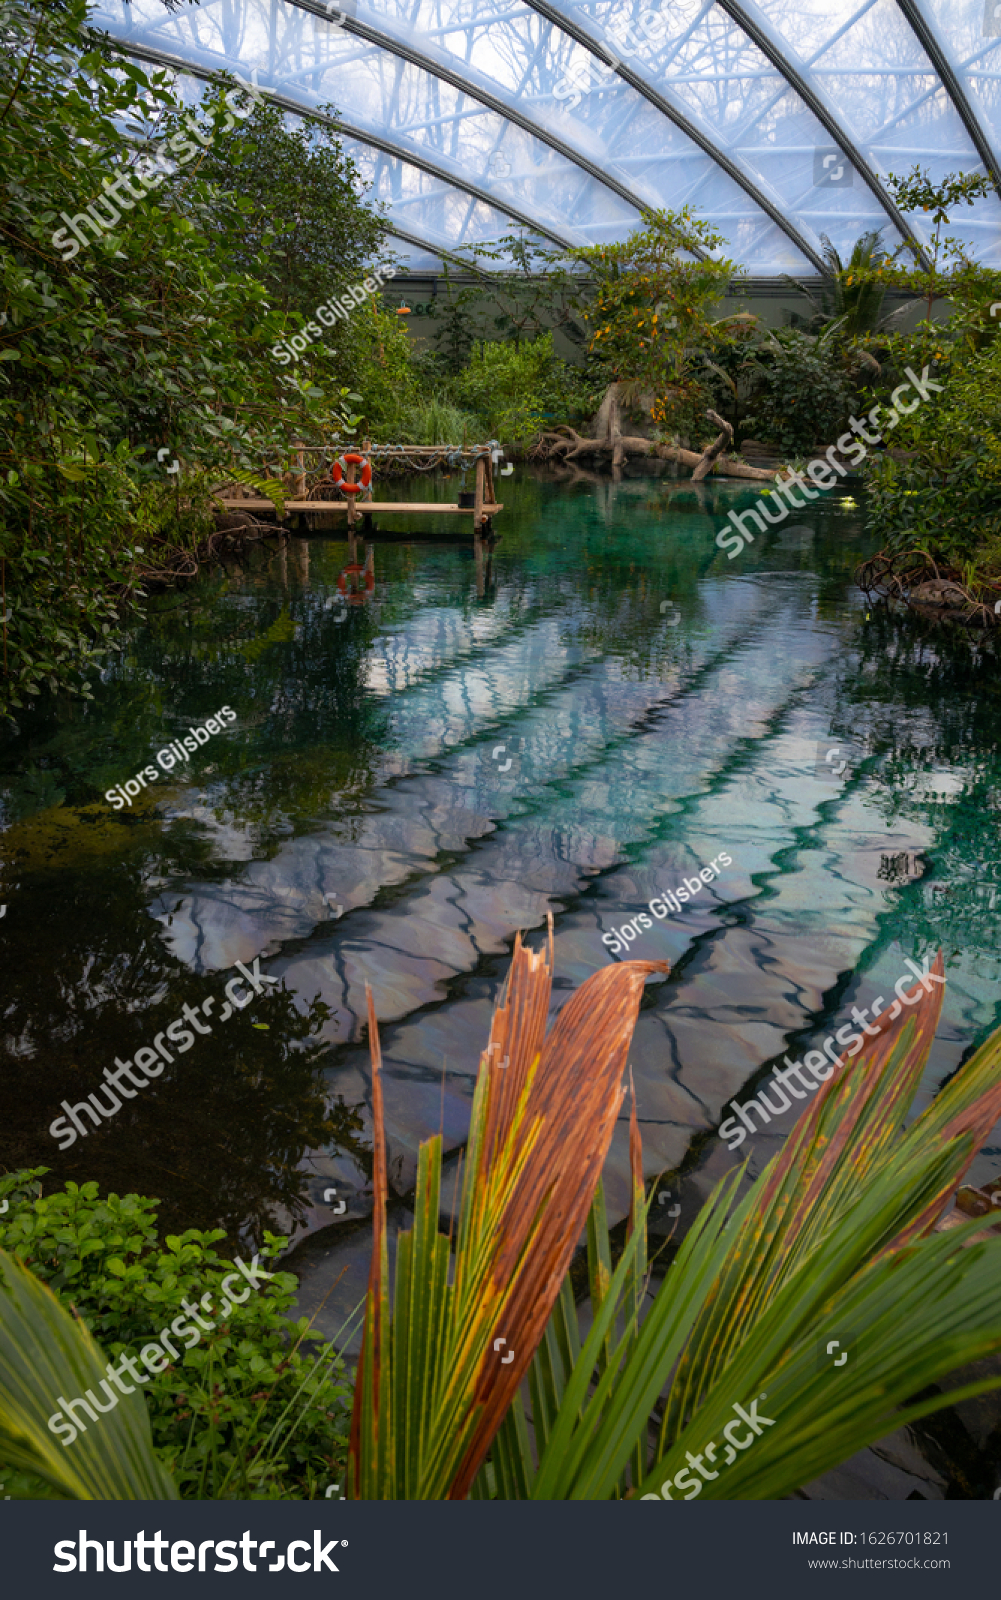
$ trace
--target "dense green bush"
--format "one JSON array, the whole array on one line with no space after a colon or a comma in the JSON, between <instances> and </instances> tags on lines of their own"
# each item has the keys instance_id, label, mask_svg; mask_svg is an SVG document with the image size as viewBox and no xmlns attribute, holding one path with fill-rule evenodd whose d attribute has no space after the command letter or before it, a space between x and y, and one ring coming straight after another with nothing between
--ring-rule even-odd
<instances>
[{"instance_id":1,"label":"dense green bush","mask_svg":"<svg viewBox=\"0 0 1001 1600\"><path fill-rule=\"evenodd\" d=\"M325 1347L315 1355L304 1345L308 1323L287 1316L298 1282L291 1273L277 1272L214 1324L211 1331L144 1387L157 1455L176 1479L182 1498L313 1498L343 1479L351 1395L342 1360ZM9 1204L0 1221L0 1247L17 1257L85 1323L111 1360L127 1350L134 1357L191 1304L209 1296L205 1319L227 1299L220 1286L235 1267L212 1247L225 1236L222 1230L188 1230L157 1245L156 1201L137 1195L99 1197L96 1183L70 1184L46 1196L41 1181L48 1169L41 1167L0 1178L0 1200ZM41 1486L9 1471L1 1474L19 1496L45 1493ZM287 1241L269 1233L259 1254L265 1264L281 1253Z\"/></svg>"},{"instance_id":2,"label":"dense green bush","mask_svg":"<svg viewBox=\"0 0 1001 1600\"><path fill-rule=\"evenodd\" d=\"M954 355L947 371L932 370L944 389L902 421L891 442L902 455L875 457L867 468L869 495L869 525L885 549L893 554L921 548L968 583L979 578L993 583L1001 577L1001 342L995 336L983 349Z\"/></svg>"},{"instance_id":3,"label":"dense green bush","mask_svg":"<svg viewBox=\"0 0 1001 1600\"><path fill-rule=\"evenodd\" d=\"M816 443L835 441L844 430L855 403L854 387L837 352L827 343L792 328L776 331L755 357L754 387L743 422L743 434L778 444L783 454L800 455Z\"/></svg>"},{"instance_id":4,"label":"dense green bush","mask_svg":"<svg viewBox=\"0 0 1001 1600\"><path fill-rule=\"evenodd\" d=\"M9 0L0 17L0 378L0 713L49 687L85 692L86 674L117 635L119 600L136 597L137 529L152 527L163 490L178 483L157 456L164 448L189 471L260 470L262 460L287 452L296 438L327 437L344 425L344 373L376 381L388 354L399 365L401 335L394 319L370 306L339 326L340 349L322 339L291 369L271 358L270 347L314 315L310 297L321 283L327 296L360 271L357 249L335 266L318 259L333 237L356 235L367 248L383 227L351 187L352 170L328 138L308 157L268 107L253 112L254 133L242 133L219 88L208 91L200 109L206 154L191 162L170 153L182 107L167 77L122 59L88 29L88 0ZM78 249L61 216L79 219L98 197L111 229ZM271 218L261 224L256 207L268 172L299 188L274 199ZM337 226L322 221L337 195ZM229 105L248 110L242 92Z\"/></svg>"},{"instance_id":5,"label":"dense green bush","mask_svg":"<svg viewBox=\"0 0 1001 1600\"><path fill-rule=\"evenodd\" d=\"M553 335L547 332L530 342L480 343L474 347L468 364L450 383L449 392L456 405L481 417L486 437L496 437L507 447L524 447L547 423L580 421L597 407L598 401L586 387L581 370L570 366L555 354Z\"/></svg>"}]
</instances>

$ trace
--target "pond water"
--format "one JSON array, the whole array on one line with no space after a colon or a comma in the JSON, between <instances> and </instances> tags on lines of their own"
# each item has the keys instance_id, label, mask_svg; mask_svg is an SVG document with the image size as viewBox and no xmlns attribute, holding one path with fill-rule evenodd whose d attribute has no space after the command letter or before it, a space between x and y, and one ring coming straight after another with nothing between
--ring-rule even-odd
<instances>
[{"instance_id":1,"label":"pond water","mask_svg":"<svg viewBox=\"0 0 1001 1600\"><path fill-rule=\"evenodd\" d=\"M712 539L730 507L754 503L748 486L633 477L560 483L522 468L504 486L499 545L485 564L464 543L375 543L366 575L348 574L345 541L314 536L156 600L95 687L94 703L48 706L0 747L0 947L3 957L3 1163L159 1196L166 1227L223 1225L232 1236L295 1231L305 1304L330 1333L359 1293L368 1246L369 1081L363 1022L367 983L381 1024L391 1176L403 1221L420 1141L443 1126L447 1151L464 1141L475 1073L516 930L539 942L549 909L556 915L554 1006L613 954L607 936L715 860L717 877L629 945L631 955L671 961L671 976L649 983L631 1054L648 1175L663 1171L683 1229L732 1155L716 1132L732 1098L746 1099L771 1065L814 1046L941 945L948 966L942 1021L922 1093L931 1093L999 1022L998 688L993 656L966 640L870 609L851 581L866 545L859 492L814 506L728 561ZM64 1152L47 1130L58 1112L211 995L210 1031ZM119 811L102 797L226 705L236 718ZM255 961L286 986L223 1018L228 983ZM612 1217L627 1206L627 1127L624 1113L605 1176ZM751 1142L758 1172L790 1128L792 1111ZM974 1166L975 1182L1001 1170L996 1136Z\"/></svg>"}]
</instances>

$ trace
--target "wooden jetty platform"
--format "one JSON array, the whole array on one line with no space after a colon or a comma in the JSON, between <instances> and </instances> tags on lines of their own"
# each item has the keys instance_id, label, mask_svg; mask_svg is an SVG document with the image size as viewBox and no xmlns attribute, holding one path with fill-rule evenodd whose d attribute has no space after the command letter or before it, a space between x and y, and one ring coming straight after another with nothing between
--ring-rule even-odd
<instances>
[{"instance_id":1,"label":"wooden jetty platform","mask_svg":"<svg viewBox=\"0 0 1001 1600\"><path fill-rule=\"evenodd\" d=\"M476 530L476 507L464 507L448 502L358 502L315 500L287 500L284 507L286 516L295 513L316 513L335 514L356 512L355 518L348 520L361 522L364 517L380 513L453 514L472 518ZM262 497L233 499L226 498L219 501L227 509L240 509L276 512L275 503ZM488 520L504 509L503 503L484 503L479 507L480 521Z\"/></svg>"},{"instance_id":2,"label":"wooden jetty platform","mask_svg":"<svg viewBox=\"0 0 1001 1600\"><path fill-rule=\"evenodd\" d=\"M428 472L439 466L452 470L475 467L475 490L465 497L467 502L379 501L364 498L356 489L358 465L349 464L346 475L347 493L343 496L335 479L341 468L331 466L334 447L296 445L296 466L280 475L294 497L285 499L281 517L273 501L260 494L249 494L243 485L231 484L216 490L216 502L227 510L243 510L281 521L297 516L300 528L310 516L346 516L349 533L378 534L371 519L378 514L470 517L473 540L495 537L491 520L505 508L496 500L493 475L494 456L502 453L494 440L485 445L395 446L365 444L340 447L343 454L365 457L376 472L382 464L396 471L412 466L412 470ZM272 472L266 465L264 475L270 477Z\"/></svg>"}]
</instances>

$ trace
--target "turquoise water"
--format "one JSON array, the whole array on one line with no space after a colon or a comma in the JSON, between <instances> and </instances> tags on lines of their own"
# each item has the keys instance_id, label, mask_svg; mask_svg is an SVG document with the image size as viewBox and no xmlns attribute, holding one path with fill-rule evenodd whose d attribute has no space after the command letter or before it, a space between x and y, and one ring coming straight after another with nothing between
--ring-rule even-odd
<instances>
[{"instance_id":1,"label":"turquoise water","mask_svg":"<svg viewBox=\"0 0 1001 1600\"><path fill-rule=\"evenodd\" d=\"M521 469L505 483L500 543L487 567L462 543L375 544L372 589L339 598L347 544L316 536L156 600L96 686L95 704L48 706L0 747L0 942L4 963L3 1163L161 1196L165 1224L307 1232L305 1294L320 1297L345 1262L351 1269L324 1317L348 1302L367 1248L368 1067L362 1022L366 982L374 993L384 1049L390 1169L403 1217L420 1141L443 1125L448 1150L462 1146L476 1065L516 929L539 941L548 909L556 915L556 1004L613 954L601 939L715 860L719 874L678 912L643 929L630 952L673 963L670 978L650 983L631 1052L648 1173L664 1170L684 1227L730 1155L716 1133L725 1109L789 1050L795 1060L906 974L904 959L945 948L949 983L924 1091L930 1092L998 1022L997 671L974 643L868 609L850 577L867 546L856 499L828 500L728 561L712 539L730 506L753 503L746 487L649 479L552 481ZM47 1130L59 1111L209 994L212 1029L109 1120L62 1152ZM118 812L101 797L225 704L237 720ZM288 987L221 1022L227 982L253 958ZM626 1206L626 1121L621 1122L606 1177L613 1216ZM791 1113L753 1140L758 1171L791 1123ZM973 1169L977 1180L1001 1167L996 1137Z\"/></svg>"}]
</instances>

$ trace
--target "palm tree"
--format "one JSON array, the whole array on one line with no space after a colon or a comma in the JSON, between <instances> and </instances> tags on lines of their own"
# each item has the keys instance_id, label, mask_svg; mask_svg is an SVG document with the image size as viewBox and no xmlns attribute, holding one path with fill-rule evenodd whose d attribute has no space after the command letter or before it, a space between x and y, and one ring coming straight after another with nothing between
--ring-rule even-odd
<instances>
[{"instance_id":1,"label":"palm tree","mask_svg":"<svg viewBox=\"0 0 1001 1600\"><path fill-rule=\"evenodd\" d=\"M813 305L815 314L812 325L815 331L836 330L844 339L855 340L887 328L902 319L917 301L912 301L883 316L886 286L879 276L882 267L895 259L900 250L891 254L883 248L882 228L865 231L855 242L846 265L827 234L821 233L822 256L829 273L830 287L821 291L819 300L803 285L789 278Z\"/></svg>"},{"instance_id":2,"label":"palm tree","mask_svg":"<svg viewBox=\"0 0 1001 1600\"><path fill-rule=\"evenodd\" d=\"M873 277L883 262L888 259L882 244L882 229L865 231L856 241L846 266L827 234L821 234L822 254L833 283L832 292L821 297L824 312L830 318L841 319L844 336L851 338L874 332L880 323L886 288Z\"/></svg>"}]
</instances>

